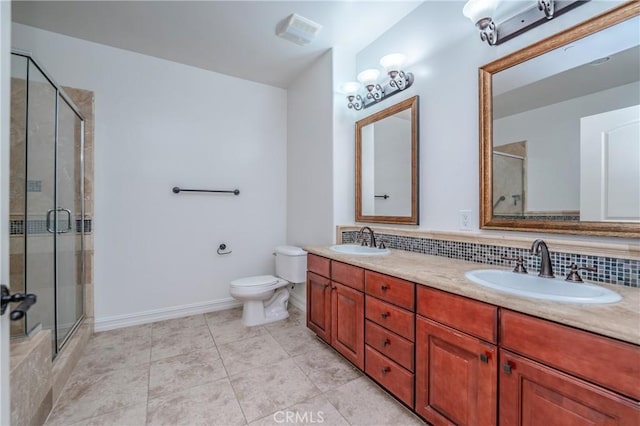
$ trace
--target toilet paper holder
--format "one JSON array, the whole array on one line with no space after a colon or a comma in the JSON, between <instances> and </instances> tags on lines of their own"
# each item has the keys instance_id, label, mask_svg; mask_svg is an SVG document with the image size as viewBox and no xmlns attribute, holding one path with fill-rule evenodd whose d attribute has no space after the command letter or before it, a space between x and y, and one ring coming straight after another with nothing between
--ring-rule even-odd
<instances>
[{"instance_id":1,"label":"toilet paper holder","mask_svg":"<svg viewBox=\"0 0 640 426\"><path fill-rule=\"evenodd\" d=\"M231 250L227 251L227 247L225 243L221 243L218 247L217 252L218 255L226 255L232 253L232 251Z\"/></svg>"}]
</instances>

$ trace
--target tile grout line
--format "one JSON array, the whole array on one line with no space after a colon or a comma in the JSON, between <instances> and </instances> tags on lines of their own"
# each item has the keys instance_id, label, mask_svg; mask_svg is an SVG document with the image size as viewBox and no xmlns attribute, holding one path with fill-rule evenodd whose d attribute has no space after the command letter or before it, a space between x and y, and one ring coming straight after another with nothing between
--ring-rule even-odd
<instances>
[{"instance_id":1,"label":"tile grout line","mask_svg":"<svg viewBox=\"0 0 640 426\"><path fill-rule=\"evenodd\" d=\"M226 378L229 383L235 398L237 404L243 416L245 425L249 424L246 414L241 404L236 390L234 386L226 366L224 360L213 335L213 332L211 328L211 324L207 320L206 314L205 317L205 321L217 352L220 358L222 366L225 372ZM224 322L230 322L230 320Z\"/></svg>"},{"instance_id":2,"label":"tile grout line","mask_svg":"<svg viewBox=\"0 0 640 426\"><path fill-rule=\"evenodd\" d=\"M154 327L152 322L151 327L149 339L149 360L148 367L147 390L147 394L145 410L145 425L148 425L149 411L149 403L151 371L152 360L153 340L153 335Z\"/></svg>"}]
</instances>

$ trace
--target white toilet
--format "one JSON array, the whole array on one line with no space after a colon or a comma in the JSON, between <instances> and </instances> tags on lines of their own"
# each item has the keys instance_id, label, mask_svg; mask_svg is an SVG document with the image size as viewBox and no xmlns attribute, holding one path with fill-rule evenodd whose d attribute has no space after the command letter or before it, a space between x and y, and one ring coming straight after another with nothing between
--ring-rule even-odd
<instances>
[{"instance_id":1,"label":"white toilet","mask_svg":"<svg viewBox=\"0 0 640 426\"><path fill-rule=\"evenodd\" d=\"M289 296L289 292L286 286L295 283L306 282L307 252L298 247L290 246L279 246L275 248L275 270L276 276L268 275L253 276L230 281L230 293L232 297L243 302L243 322L245 326L252 326L264 324L288 318L289 314L287 309Z\"/></svg>"}]
</instances>

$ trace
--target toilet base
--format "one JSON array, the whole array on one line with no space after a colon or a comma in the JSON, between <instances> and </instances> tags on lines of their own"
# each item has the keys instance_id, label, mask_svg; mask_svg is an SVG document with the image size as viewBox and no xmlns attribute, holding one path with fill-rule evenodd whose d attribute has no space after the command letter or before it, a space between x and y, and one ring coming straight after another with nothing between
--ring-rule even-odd
<instances>
[{"instance_id":1,"label":"toilet base","mask_svg":"<svg viewBox=\"0 0 640 426\"><path fill-rule=\"evenodd\" d=\"M254 326L261 325L285 319L289 317L288 309L289 290L283 287L276 291L272 297L267 301L255 300L245 300L243 307L242 319L244 326Z\"/></svg>"}]
</instances>

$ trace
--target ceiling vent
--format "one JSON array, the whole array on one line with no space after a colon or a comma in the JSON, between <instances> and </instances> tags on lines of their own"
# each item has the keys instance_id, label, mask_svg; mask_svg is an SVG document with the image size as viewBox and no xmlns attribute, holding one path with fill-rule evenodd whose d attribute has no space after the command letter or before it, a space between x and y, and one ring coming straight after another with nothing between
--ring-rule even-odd
<instances>
[{"instance_id":1,"label":"ceiling vent","mask_svg":"<svg viewBox=\"0 0 640 426\"><path fill-rule=\"evenodd\" d=\"M299 45L307 45L315 38L322 28L322 26L312 21L297 14L292 14L278 24L276 31L276 35Z\"/></svg>"}]
</instances>

